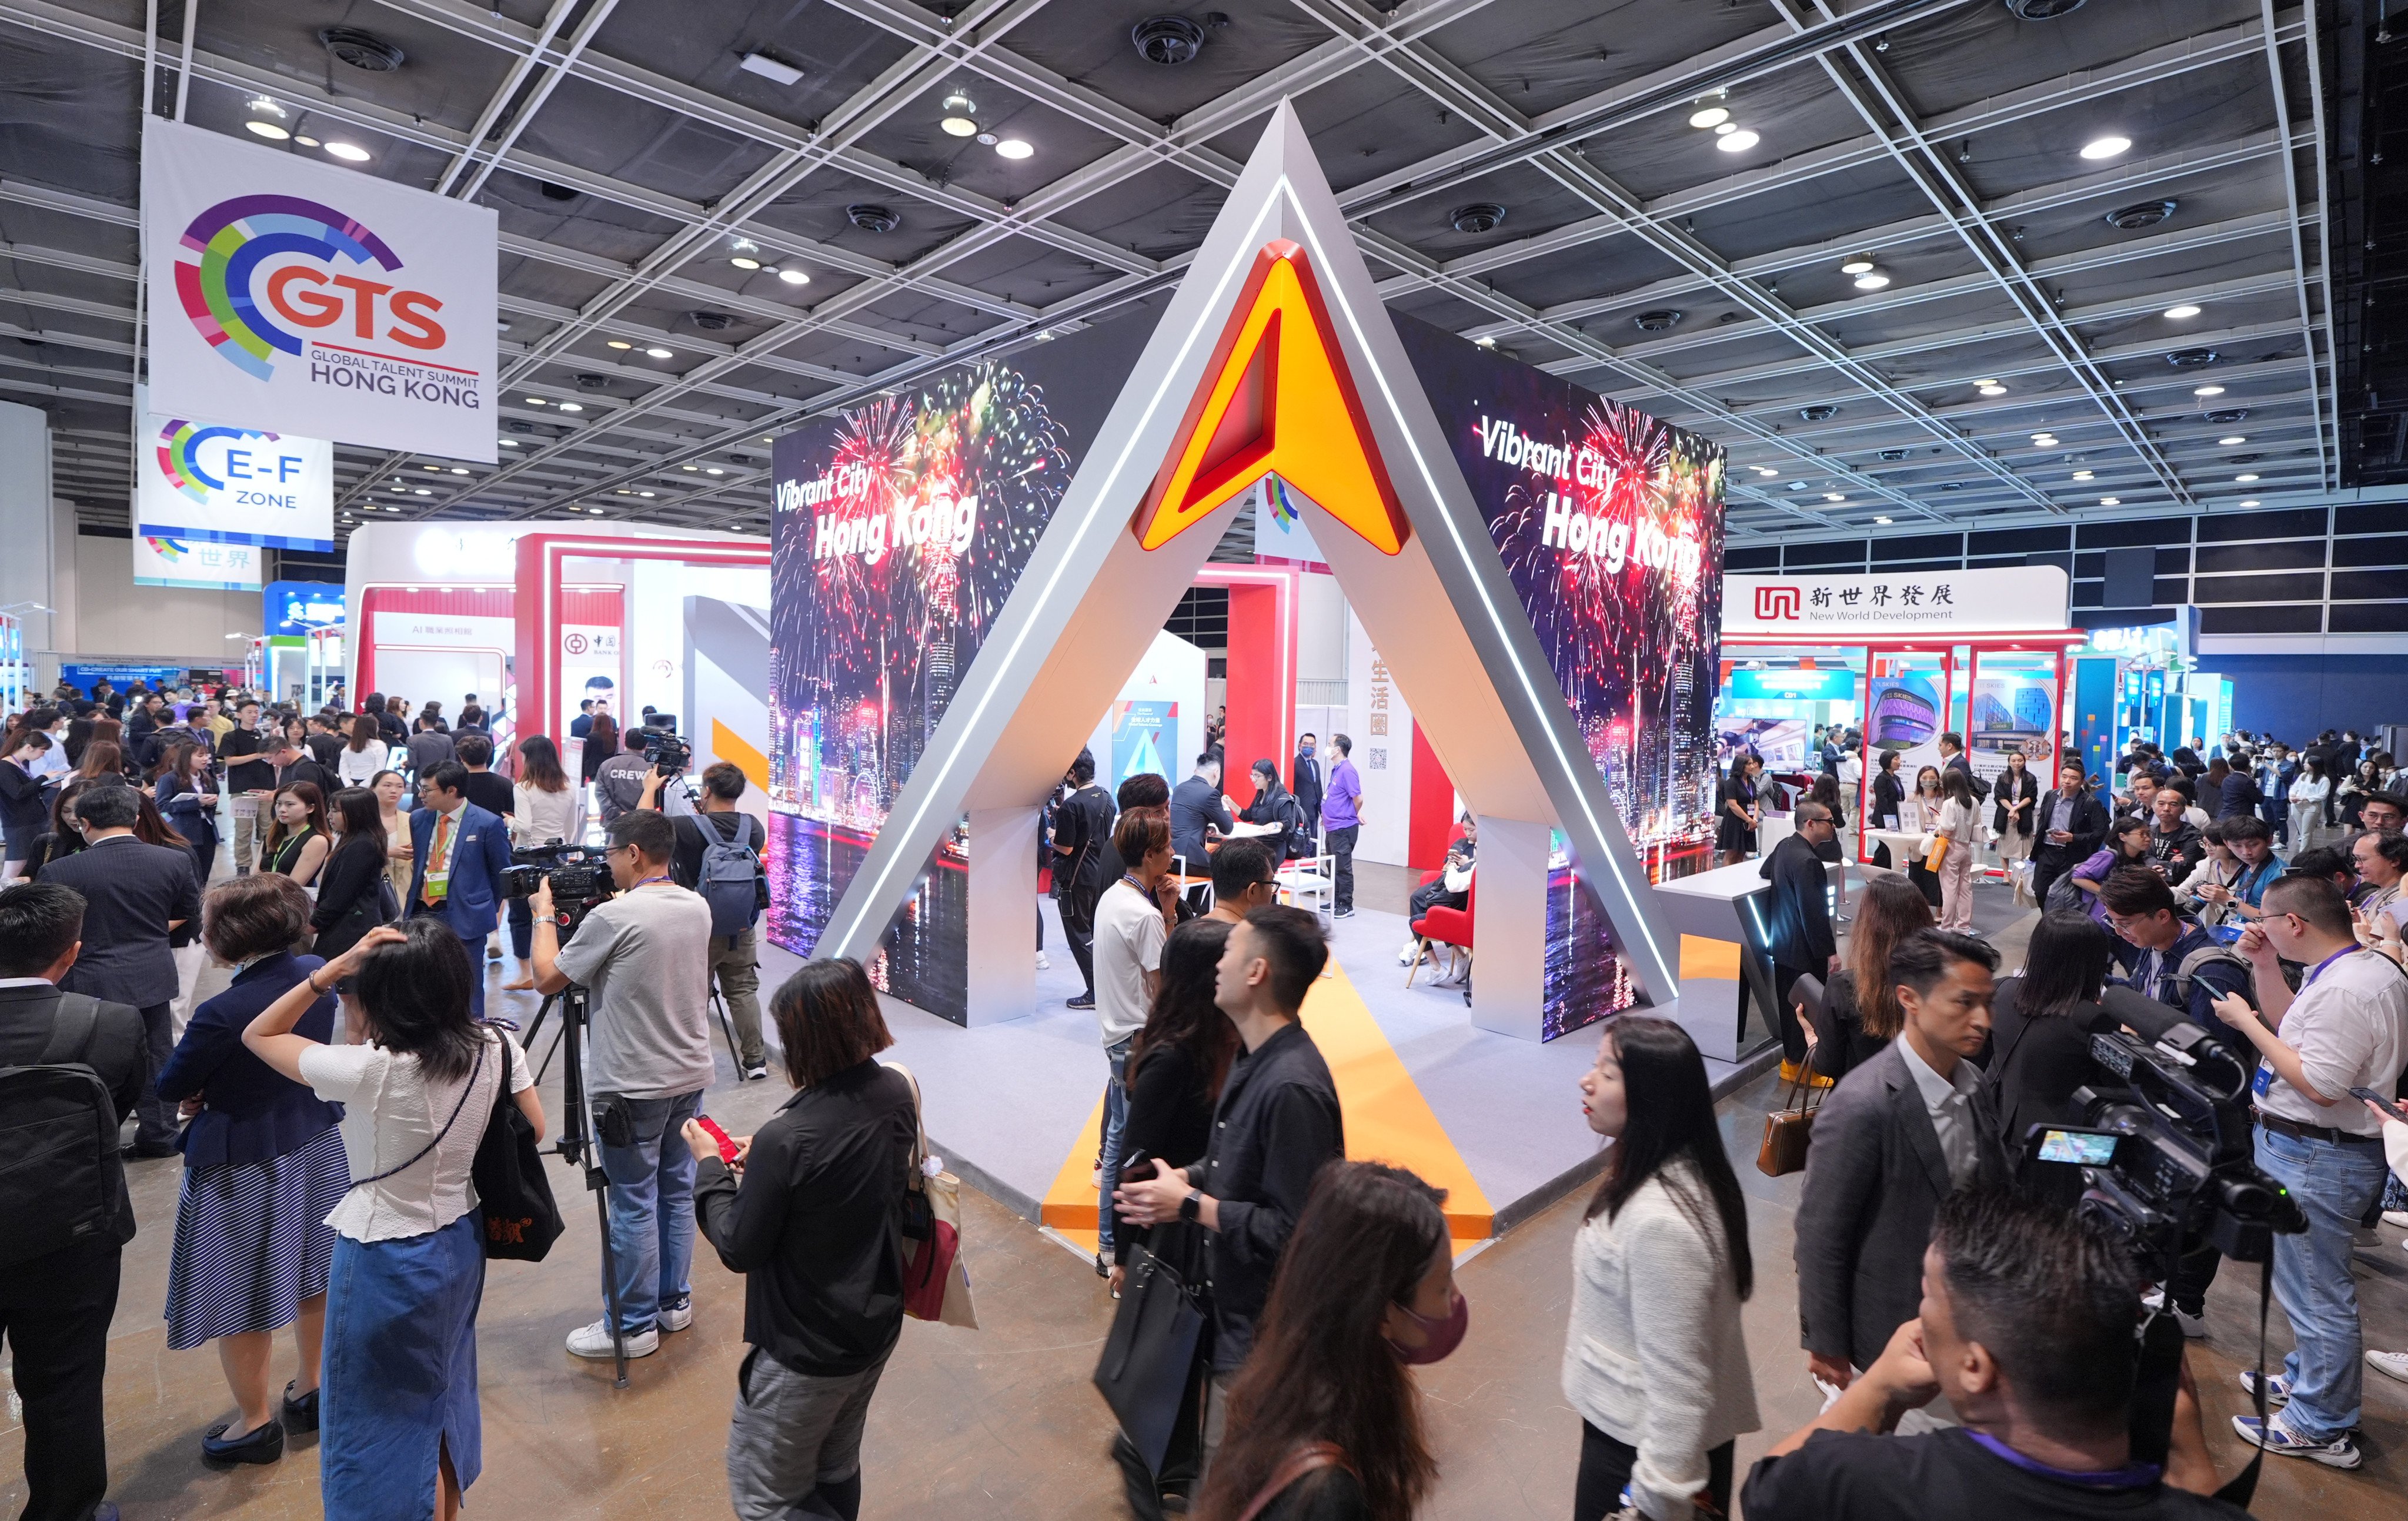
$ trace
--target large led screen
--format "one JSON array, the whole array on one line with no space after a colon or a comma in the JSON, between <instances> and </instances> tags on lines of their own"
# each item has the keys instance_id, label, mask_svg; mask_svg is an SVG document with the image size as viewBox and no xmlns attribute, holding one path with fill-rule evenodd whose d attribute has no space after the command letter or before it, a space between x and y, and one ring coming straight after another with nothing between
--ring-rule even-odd
<instances>
[{"instance_id":1,"label":"large led screen","mask_svg":"<svg viewBox=\"0 0 2408 1521\"><path fill-rule=\"evenodd\" d=\"M1009 355L970 364L799 427L776 439L771 629L770 940L798 955L810 954L1048 524L1087 446L1135 363L1158 310L1137 307L1115 320ZM910 898L889 927L870 975L882 990L956 1023L967 1020L967 822L940 842Z\"/></svg>"},{"instance_id":2,"label":"large led screen","mask_svg":"<svg viewBox=\"0 0 2408 1521\"><path fill-rule=\"evenodd\" d=\"M1713 695L1718 677L1725 454L1719 444L1404 315L1395 324L1634 845L1656 877L1699 863L1714 828ZM1589 895L1577 890L1578 863L1561 858L1552 879L1544 1032L1553 1037L1628 1005L1633 995L1612 953L1610 931Z\"/></svg>"}]
</instances>

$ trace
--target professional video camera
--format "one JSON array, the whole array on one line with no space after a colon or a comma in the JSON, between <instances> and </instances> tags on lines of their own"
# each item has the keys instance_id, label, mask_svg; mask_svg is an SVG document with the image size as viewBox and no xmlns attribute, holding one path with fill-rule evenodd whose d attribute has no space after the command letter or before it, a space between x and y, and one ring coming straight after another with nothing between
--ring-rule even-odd
<instances>
[{"instance_id":1,"label":"professional video camera","mask_svg":"<svg viewBox=\"0 0 2408 1521\"><path fill-rule=\"evenodd\" d=\"M2282 1186L2255 1167L2247 1094L2251 1074L2226 1045L2171 1008L2132 989L2113 986L2101 997L2102 1007L2128 1029L2093 1035L2090 1050L2100 1069L2100 1080L2073 1092L2086 1120L2086 1127L2036 1126L2027 1139L2026 1162L2079 1164L2088 1185L2080 1207L2125 1240L2146 1270L2205 1243L2235 1261L2262 1262L2271 1258L2272 1234L2304 1231L2305 1220Z\"/></svg>"},{"instance_id":2,"label":"professional video camera","mask_svg":"<svg viewBox=\"0 0 2408 1521\"><path fill-rule=\"evenodd\" d=\"M638 731L642 740L642 753L663 776L673 778L683 774L691 761L692 750L690 743L671 728L647 725Z\"/></svg>"},{"instance_id":3,"label":"professional video camera","mask_svg":"<svg viewBox=\"0 0 2408 1521\"><path fill-rule=\"evenodd\" d=\"M561 916L564 940L570 936L594 906L612 896L616 884L604 854L584 846L566 844L556 839L547 844L513 848L511 864L502 871L504 897L509 900L530 899L541 884L549 881L555 912Z\"/></svg>"}]
</instances>

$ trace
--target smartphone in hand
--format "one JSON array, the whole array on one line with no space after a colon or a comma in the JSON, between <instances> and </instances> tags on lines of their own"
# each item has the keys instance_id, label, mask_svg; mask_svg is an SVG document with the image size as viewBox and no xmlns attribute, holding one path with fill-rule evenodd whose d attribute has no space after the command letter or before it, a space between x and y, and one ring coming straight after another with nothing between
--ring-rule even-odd
<instances>
[{"instance_id":1,"label":"smartphone in hand","mask_svg":"<svg viewBox=\"0 0 2408 1521\"><path fill-rule=\"evenodd\" d=\"M1154 1176L1154 1163L1156 1159L1141 1147L1122 1159L1119 1180L1121 1184L1129 1184L1149 1179Z\"/></svg>"},{"instance_id":2,"label":"smartphone in hand","mask_svg":"<svg viewBox=\"0 0 2408 1521\"><path fill-rule=\"evenodd\" d=\"M2351 1095L2373 1105L2385 1112L2394 1119L2408 1125L2408 1112L2404 1112L2397 1101L2373 1090L2361 1087L2353 1087L2348 1090Z\"/></svg>"},{"instance_id":3,"label":"smartphone in hand","mask_svg":"<svg viewBox=\"0 0 2408 1521\"><path fill-rule=\"evenodd\" d=\"M738 1149L736 1143L718 1123L706 1115L697 1115L695 1122L715 1142L723 1161L732 1166L738 1160Z\"/></svg>"}]
</instances>

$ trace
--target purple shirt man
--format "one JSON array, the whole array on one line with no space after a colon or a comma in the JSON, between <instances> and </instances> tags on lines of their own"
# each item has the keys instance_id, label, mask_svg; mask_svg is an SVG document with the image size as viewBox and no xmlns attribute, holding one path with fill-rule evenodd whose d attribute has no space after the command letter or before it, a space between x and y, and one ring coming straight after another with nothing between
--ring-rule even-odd
<instances>
[{"instance_id":1,"label":"purple shirt man","mask_svg":"<svg viewBox=\"0 0 2408 1521\"><path fill-rule=\"evenodd\" d=\"M1321 823L1324 829L1354 828L1359 825L1358 803L1362 795L1359 776L1350 758L1342 754L1329 771L1321 809Z\"/></svg>"}]
</instances>

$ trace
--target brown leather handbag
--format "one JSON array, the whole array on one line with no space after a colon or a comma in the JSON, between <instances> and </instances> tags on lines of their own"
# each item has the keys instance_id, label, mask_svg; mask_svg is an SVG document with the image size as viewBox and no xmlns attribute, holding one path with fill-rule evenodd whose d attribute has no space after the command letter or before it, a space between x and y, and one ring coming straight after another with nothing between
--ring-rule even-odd
<instances>
[{"instance_id":1,"label":"brown leather handbag","mask_svg":"<svg viewBox=\"0 0 2408 1521\"><path fill-rule=\"evenodd\" d=\"M1772 1177L1781 1177L1803 1169L1811 1140L1812 1127L1823 1090L1811 1084L1812 1064L1811 1055L1791 1088L1783 1109L1767 1114L1756 1165L1761 1172Z\"/></svg>"}]
</instances>

